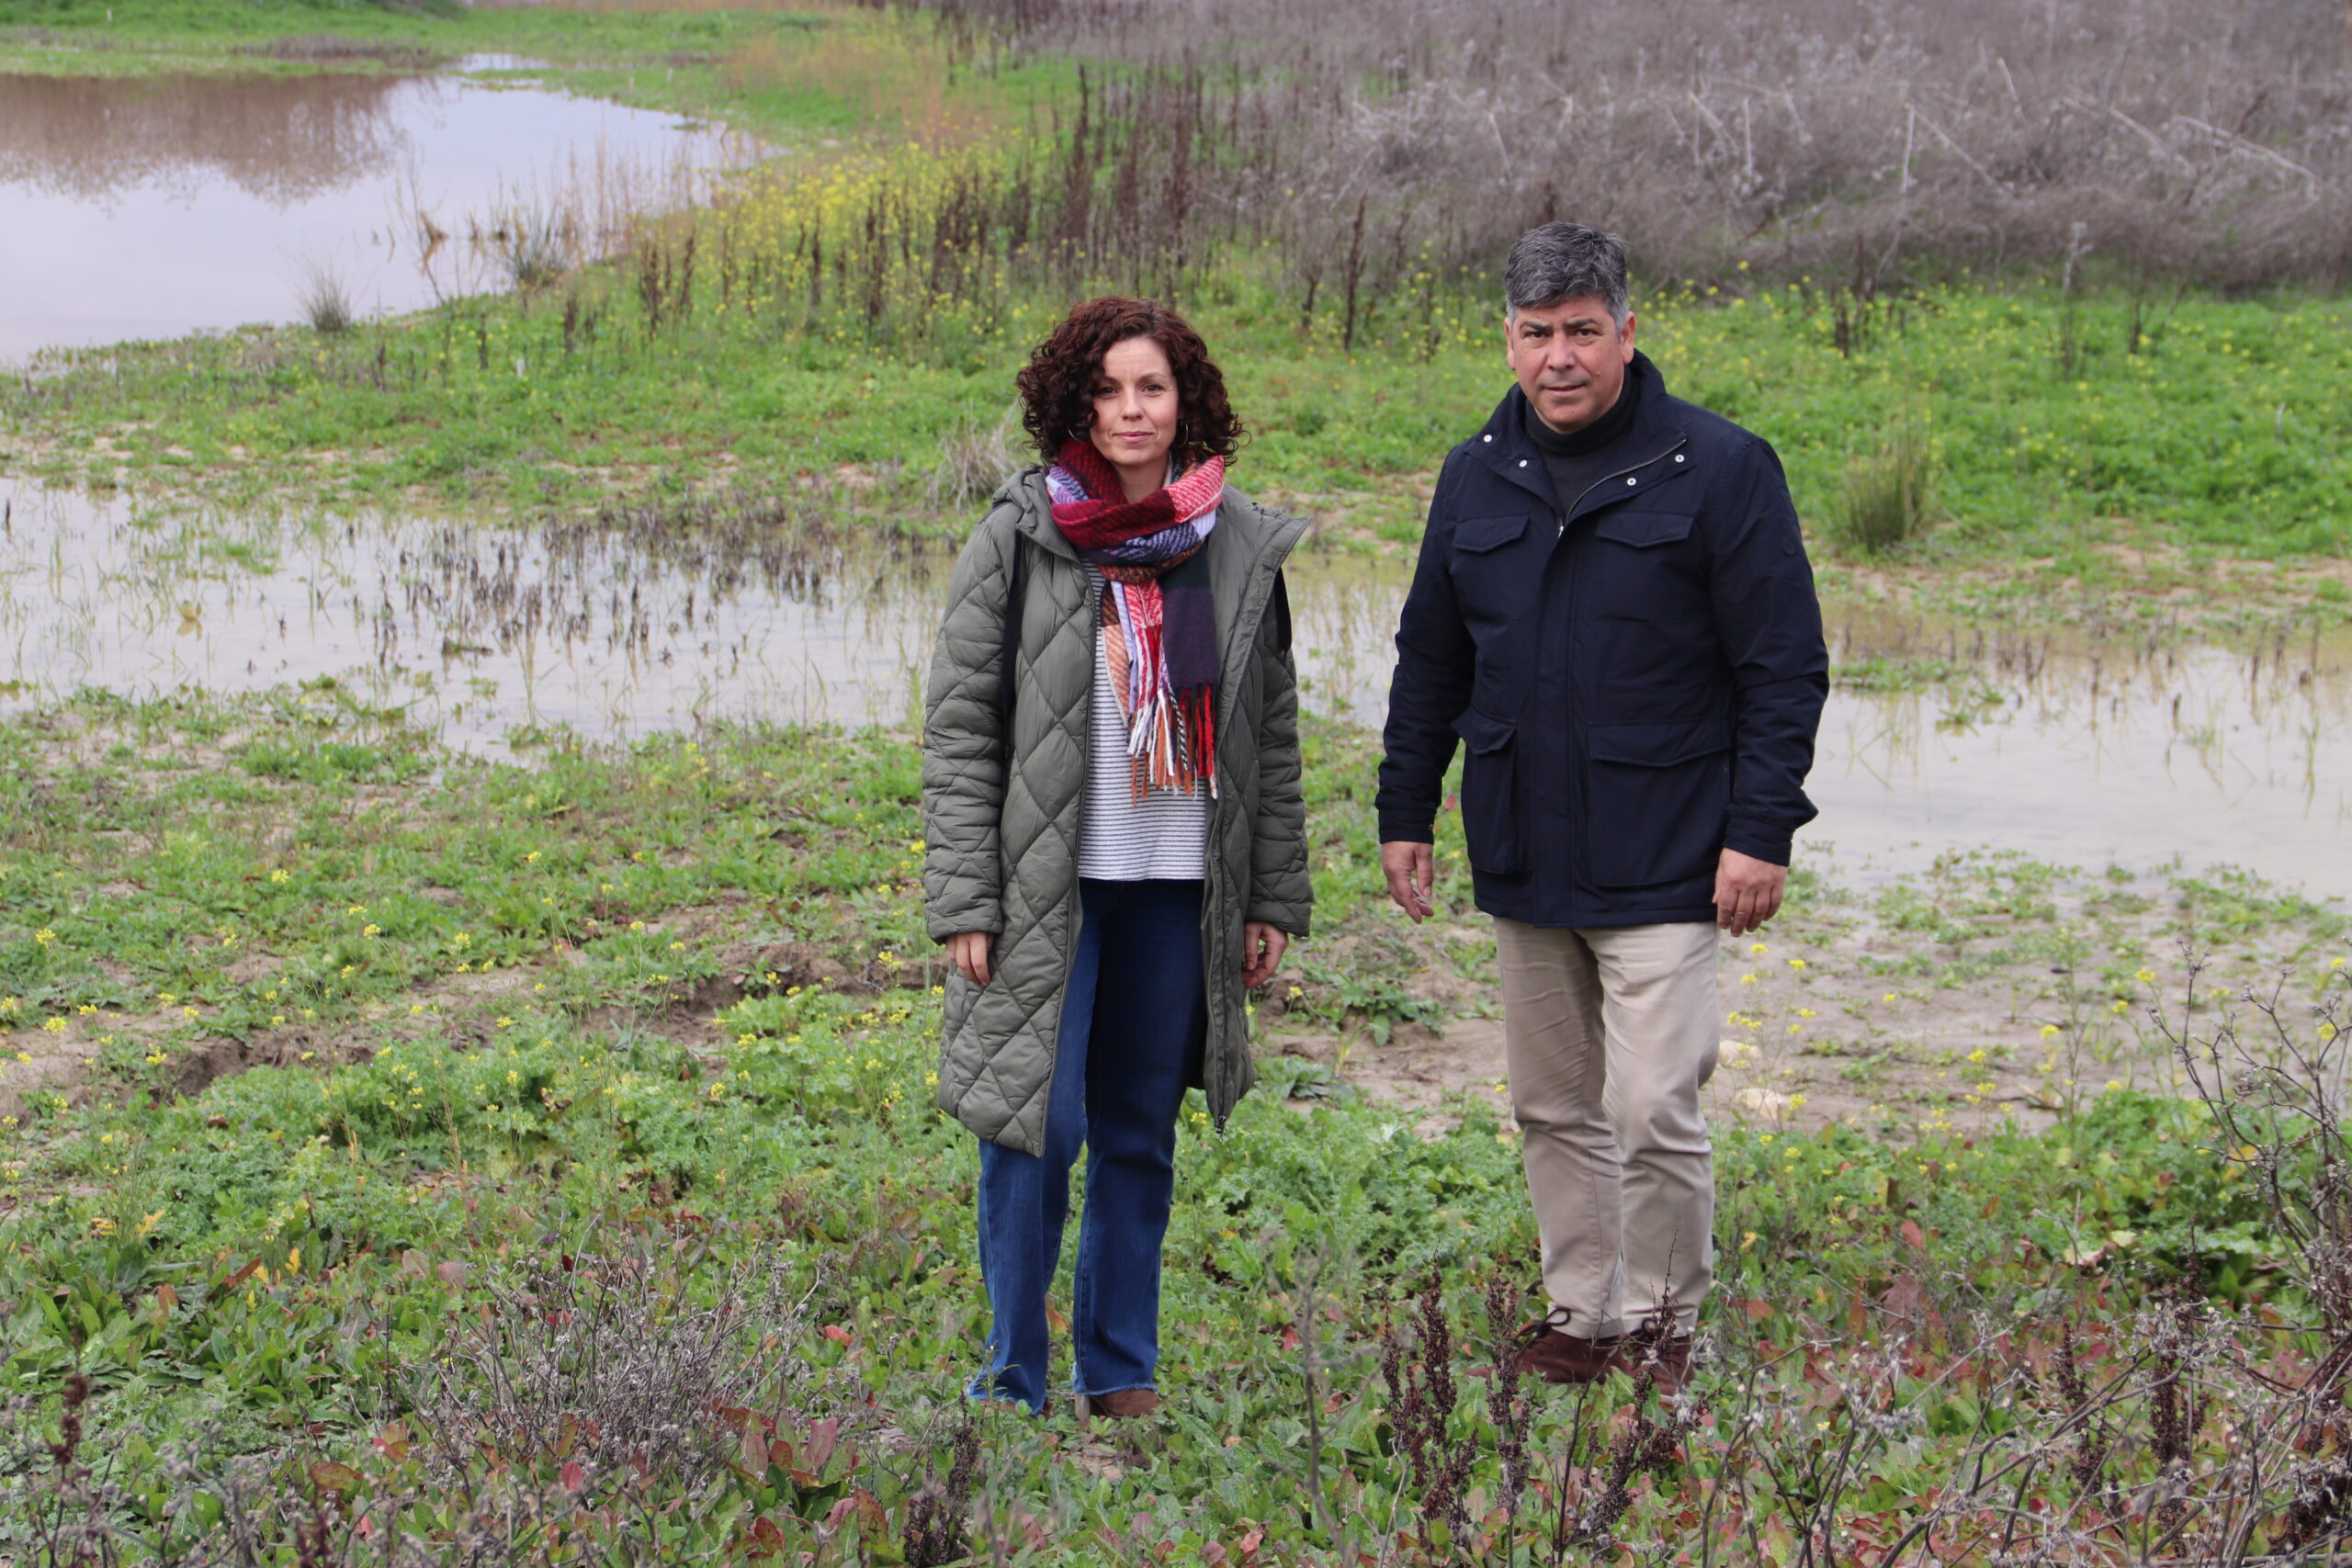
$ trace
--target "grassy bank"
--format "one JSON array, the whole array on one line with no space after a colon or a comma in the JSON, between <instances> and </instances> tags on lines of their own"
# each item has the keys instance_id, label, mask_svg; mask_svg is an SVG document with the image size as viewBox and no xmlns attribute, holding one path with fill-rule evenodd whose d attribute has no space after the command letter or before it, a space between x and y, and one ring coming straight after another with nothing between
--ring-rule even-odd
<instances>
[{"instance_id":1,"label":"grassy bank","mask_svg":"<svg viewBox=\"0 0 2352 1568\"><path fill-rule=\"evenodd\" d=\"M1187 1115L1168 1282L1167 1416L1130 1441L991 1414L965 1436L956 1396L980 1332L968 1137L930 1108L938 964L920 932L912 753L891 735L735 728L496 766L449 753L315 689L238 702L74 703L0 728L0 1037L13 1103L0 1127L0 1393L14 1441L0 1466L0 1562L64 1562L74 1529L132 1555L242 1524L291 1562L297 1525L372 1552L388 1536L503 1542L510 1562L675 1561L773 1545L828 1562L943 1562L942 1519L997 1561L1340 1562L1551 1560L1555 1537L1674 1543L1725 1560L1786 1562L1823 1526L1882 1548L1920 1527L1937 1562L1984 1561L2023 1510L2121 1546L2216 1528L2248 1429L2200 1416L2176 1452L2145 1437L2182 1390L2249 1411L2324 1350L2295 1242L2260 1196L2267 1159L2300 1182L2291 1116L2222 1133L2199 1104L2091 1091L2041 1134L1994 1122L1889 1139L1772 1114L1724 1131L1714 1367L1687 1420L1622 1382L1586 1399L1476 1378L1529 1306L1534 1246L1511 1131L1476 1096L1405 1116L1326 1066L1280 1055L1225 1134ZM1368 863L1367 738L1320 727L1309 738L1320 935L1269 1003L1290 1032L1427 1021L1393 993L1402 928L1380 911ZM1921 962L1838 940L1838 896L1806 883L1780 952L1881 985L2000 988L2082 922L2031 908L2051 881L2011 865L2001 876L1914 888L1884 908ZM2324 913L2213 892L2199 918L2210 943L2286 934L2292 988L2270 998L2301 1049L2343 988ZM2132 1010L2159 1056L2180 1021L2178 984L2085 953L2092 1014ZM2204 1000L2186 1027L2228 1052L2256 1010ZM604 1361L548 1343L537 1303L560 1302ZM2151 1360L2188 1325L2203 1359ZM2251 1540L2289 1539L2276 1496ZM1922 1084L1911 1111L1962 1090ZM2163 1294L2186 1277L2213 1306Z\"/></svg>"},{"instance_id":2,"label":"grassy bank","mask_svg":"<svg viewBox=\"0 0 2352 1568\"><path fill-rule=\"evenodd\" d=\"M753 284L706 249L702 279L650 320L642 291L614 270L534 299L484 298L324 340L291 328L80 355L0 392L0 462L35 477L238 501L276 497L335 507L418 502L582 509L610 494L723 483L763 490L846 475L874 489L870 510L912 525L968 516L972 484L1013 450L1002 429L1012 370L1050 314L1041 304L984 321L933 322L927 344L869 343L853 324L807 318L804 286ZM2352 336L2338 301L2188 301L2128 354L2134 307L2121 297L2076 301L1959 289L1919 298L1858 351L1839 352L1831 306L1802 293L1644 301L1640 338L1679 391L1769 434L1786 460L1802 510L1819 534L1835 535L1849 478L1908 423L1927 433L1938 527L1917 558L1945 568L2040 560L2044 573L2097 581L2162 569L2191 582L2213 558L2340 558L2352 515L2352 416L2335 391L2352 372ZM1484 321L1441 318L1433 348L1417 320L1355 354L1271 313L1272 301L1237 287L1190 304L1231 373L1238 405L1257 434L1236 473L1247 483L1374 539L1409 540L1438 457L1479 423L1507 384Z\"/></svg>"}]
</instances>

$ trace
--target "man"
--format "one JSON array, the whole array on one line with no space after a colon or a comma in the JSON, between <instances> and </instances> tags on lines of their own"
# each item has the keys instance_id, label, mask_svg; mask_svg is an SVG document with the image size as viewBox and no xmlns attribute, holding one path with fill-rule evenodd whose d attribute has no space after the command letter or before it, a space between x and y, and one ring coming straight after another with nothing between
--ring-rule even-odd
<instances>
[{"instance_id":1,"label":"man","mask_svg":"<svg viewBox=\"0 0 2352 1568\"><path fill-rule=\"evenodd\" d=\"M1460 800L1477 906L1494 918L1503 987L1509 1082L1540 1234L1548 1315L1528 1327L1521 1369L1557 1382L1586 1382L1645 1359L1669 1393L1684 1382L1692 1327L1712 1280L1713 1153L1697 1097L1716 1062L1716 930L1741 937L1768 921L1781 906L1793 832L1815 814L1802 789L1826 689L1826 655L1811 574L1781 465L1764 440L1668 393L1658 370L1635 349L1623 241L1579 225L1552 222L1523 234L1506 262L1507 356L1519 386L1443 466L1400 626L1377 805L1388 892L1415 922L1431 913L1433 823L1457 736L1468 748Z\"/></svg>"}]
</instances>

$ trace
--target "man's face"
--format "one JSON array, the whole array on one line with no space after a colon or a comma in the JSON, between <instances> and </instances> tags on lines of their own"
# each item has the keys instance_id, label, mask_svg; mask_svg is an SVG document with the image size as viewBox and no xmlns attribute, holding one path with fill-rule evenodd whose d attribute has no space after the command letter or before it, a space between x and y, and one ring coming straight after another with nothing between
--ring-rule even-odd
<instances>
[{"instance_id":1,"label":"man's face","mask_svg":"<svg viewBox=\"0 0 2352 1568\"><path fill-rule=\"evenodd\" d=\"M1600 297L1583 297L1518 310L1507 319L1507 355L1515 378L1540 418L1555 432L1568 434L1594 422L1615 405L1634 351L1634 318L1629 313L1621 330Z\"/></svg>"}]
</instances>

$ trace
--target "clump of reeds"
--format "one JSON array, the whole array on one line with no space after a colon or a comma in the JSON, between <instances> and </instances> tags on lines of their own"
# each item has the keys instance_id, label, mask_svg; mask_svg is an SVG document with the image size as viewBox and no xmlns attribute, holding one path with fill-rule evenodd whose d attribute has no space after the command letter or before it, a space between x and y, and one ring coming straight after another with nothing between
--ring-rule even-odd
<instances>
[{"instance_id":1,"label":"clump of reeds","mask_svg":"<svg viewBox=\"0 0 2352 1568\"><path fill-rule=\"evenodd\" d=\"M1894 425L1879 449L1850 461L1831 514L1832 533L1838 544L1849 550L1868 557L1883 556L1925 537L1938 519L1933 443L1918 423L1906 421Z\"/></svg>"},{"instance_id":2,"label":"clump of reeds","mask_svg":"<svg viewBox=\"0 0 2352 1568\"><path fill-rule=\"evenodd\" d=\"M298 305L311 327L322 335L339 335L350 331L356 321L356 310L349 285L340 269L331 262L314 261L305 264L298 288Z\"/></svg>"},{"instance_id":3,"label":"clump of reeds","mask_svg":"<svg viewBox=\"0 0 2352 1568\"><path fill-rule=\"evenodd\" d=\"M563 203L549 198L514 201L484 233L484 240L492 247L512 286L528 295L561 279L572 268L580 249L581 238L575 215Z\"/></svg>"}]
</instances>

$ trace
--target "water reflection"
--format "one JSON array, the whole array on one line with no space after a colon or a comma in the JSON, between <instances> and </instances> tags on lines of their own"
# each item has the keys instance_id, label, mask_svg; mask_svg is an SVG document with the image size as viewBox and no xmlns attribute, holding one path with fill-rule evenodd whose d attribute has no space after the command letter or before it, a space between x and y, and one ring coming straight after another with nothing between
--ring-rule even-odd
<instances>
[{"instance_id":1,"label":"water reflection","mask_svg":"<svg viewBox=\"0 0 2352 1568\"><path fill-rule=\"evenodd\" d=\"M713 128L681 125L674 118L463 72L443 75L336 74L152 77L137 80L0 76L0 363L26 358L43 347L90 345L298 318L300 295L319 273L337 278L360 314L418 309L446 296L504 285L492 258L456 243L434 252L434 233L461 241L474 224L489 227L517 207L561 215L592 242L606 237L629 212L689 200L711 172L740 166L759 155L757 143Z\"/></svg>"},{"instance_id":2,"label":"water reflection","mask_svg":"<svg viewBox=\"0 0 2352 1568\"><path fill-rule=\"evenodd\" d=\"M142 187L193 200L209 182L221 181L264 202L281 207L372 175L394 171L403 152L399 108L415 80L389 74L337 73L291 75L103 78L16 76L0 79L0 181L106 209Z\"/></svg>"},{"instance_id":3,"label":"water reflection","mask_svg":"<svg viewBox=\"0 0 2352 1568\"><path fill-rule=\"evenodd\" d=\"M604 523L509 530L418 517L327 522L160 513L0 483L0 687L20 702L89 685L128 692L241 690L330 676L370 706L395 708L463 746L495 751L513 727L567 725L595 739L731 716L909 725L951 559L944 547L882 549L824 531L835 510L823 494L611 515ZM2125 644L1858 612L1833 615L1833 657L1848 674L1832 697L1811 787L1824 816L1804 840L1814 854L1833 843L1845 872L1871 877L1917 870L1953 845L1996 844L2080 865L2232 863L2321 896L2352 892L2352 634L2340 629L2242 647ZM1378 723L1404 568L1343 554L1304 554L1291 570L1296 650L1308 706Z\"/></svg>"}]
</instances>

